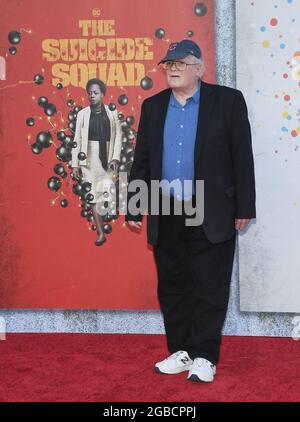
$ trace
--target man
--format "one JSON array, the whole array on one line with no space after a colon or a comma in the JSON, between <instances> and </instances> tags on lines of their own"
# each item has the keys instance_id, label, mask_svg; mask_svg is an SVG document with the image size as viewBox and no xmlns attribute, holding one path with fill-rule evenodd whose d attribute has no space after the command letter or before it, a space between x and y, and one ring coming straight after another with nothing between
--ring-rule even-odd
<instances>
[{"instance_id":1,"label":"man","mask_svg":"<svg viewBox=\"0 0 300 422\"><path fill-rule=\"evenodd\" d=\"M254 170L250 128L245 101L240 91L226 87L205 83L201 79L205 69L199 46L191 40L184 40L170 45L166 55L160 62L166 73L166 78L169 88L143 101L134 160L129 181L141 179L149 185L154 180L183 181L192 178L192 190L186 189L181 195L174 190L171 194L173 207L176 200L183 201L195 198L195 181L204 180L204 218L202 224L195 226L186 226L186 215L175 215L174 208L171 215L148 215L147 233L149 243L153 245L158 275L158 295L164 319L168 348L171 355L154 366L158 373L173 374L188 371L188 380L209 382L213 381L219 356L222 328L226 315L237 230L244 230L255 215L255 193ZM133 215L128 212L126 219L133 230L141 230L142 215Z\"/></svg>"}]
</instances>

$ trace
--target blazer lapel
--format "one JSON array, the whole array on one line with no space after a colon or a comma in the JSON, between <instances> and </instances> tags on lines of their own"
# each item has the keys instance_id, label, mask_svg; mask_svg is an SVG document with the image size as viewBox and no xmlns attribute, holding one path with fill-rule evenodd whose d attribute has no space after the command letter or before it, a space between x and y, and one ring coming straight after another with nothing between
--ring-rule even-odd
<instances>
[{"instance_id":1,"label":"blazer lapel","mask_svg":"<svg viewBox=\"0 0 300 422\"><path fill-rule=\"evenodd\" d=\"M162 97L160 99L160 103L157 109L156 126L155 131L157 135L157 142L155 146L157 159L154 164L155 166L155 175L157 175L157 179L161 181L162 169L162 165L163 145L164 129L165 121L167 113L169 101L171 93L171 89L167 89L162 93Z\"/></svg>"},{"instance_id":2,"label":"blazer lapel","mask_svg":"<svg viewBox=\"0 0 300 422\"><path fill-rule=\"evenodd\" d=\"M210 84L204 83L206 82L201 81L201 89L199 110L198 121L196 136L195 148L194 153L194 160L195 170L198 161L201 155L201 152L203 148L205 140L208 134L209 126L209 121L211 116L214 100L213 90Z\"/></svg>"}]
</instances>

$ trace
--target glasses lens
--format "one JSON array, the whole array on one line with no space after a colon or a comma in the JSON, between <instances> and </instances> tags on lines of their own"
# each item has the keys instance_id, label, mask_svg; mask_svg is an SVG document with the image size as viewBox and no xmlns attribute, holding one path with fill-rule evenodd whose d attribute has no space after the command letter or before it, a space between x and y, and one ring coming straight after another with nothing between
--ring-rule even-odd
<instances>
[{"instance_id":1,"label":"glasses lens","mask_svg":"<svg viewBox=\"0 0 300 422\"><path fill-rule=\"evenodd\" d=\"M186 68L186 63L180 61L176 61L175 63L176 69L182 71L180 70L185 70Z\"/></svg>"},{"instance_id":2,"label":"glasses lens","mask_svg":"<svg viewBox=\"0 0 300 422\"><path fill-rule=\"evenodd\" d=\"M162 62L162 67L166 70L174 69L181 71L186 69L186 63L179 61L167 61L163 63Z\"/></svg>"}]
</instances>

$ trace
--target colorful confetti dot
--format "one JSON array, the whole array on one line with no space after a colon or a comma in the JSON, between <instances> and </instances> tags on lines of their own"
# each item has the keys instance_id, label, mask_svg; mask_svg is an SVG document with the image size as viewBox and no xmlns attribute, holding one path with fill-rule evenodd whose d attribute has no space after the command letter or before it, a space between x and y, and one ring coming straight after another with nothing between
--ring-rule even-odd
<instances>
[{"instance_id":1,"label":"colorful confetti dot","mask_svg":"<svg viewBox=\"0 0 300 422\"><path fill-rule=\"evenodd\" d=\"M260 28L261 32L265 32L266 31L266 27L265 26L261 26Z\"/></svg>"},{"instance_id":2,"label":"colorful confetti dot","mask_svg":"<svg viewBox=\"0 0 300 422\"><path fill-rule=\"evenodd\" d=\"M264 40L262 43L263 48L269 48L270 46L270 42L268 40Z\"/></svg>"},{"instance_id":3,"label":"colorful confetti dot","mask_svg":"<svg viewBox=\"0 0 300 422\"><path fill-rule=\"evenodd\" d=\"M284 98L285 101L289 101L290 100L290 96L289 95L285 95Z\"/></svg>"},{"instance_id":4,"label":"colorful confetti dot","mask_svg":"<svg viewBox=\"0 0 300 422\"><path fill-rule=\"evenodd\" d=\"M284 73L283 76L283 78L287 79L288 78L288 74L286 73Z\"/></svg>"},{"instance_id":5,"label":"colorful confetti dot","mask_svg":"<svg viewBox=\"0 0 300 422\"><path fill-rule=\"evenodd\" d=\"M280 46L281 49L283 49L287 46L283 43L281 43Z\"/></svg>"},{"instance_id":6,"label":"colorful confetti dot","mask_svg":"<svg viewBox=\"0 0 300 422\"><path fill-rule=\"evenodd\" d=\"M297 131L296 130L292 130L291 132L291 136L293 137L297 137L298 135Z\"/></svg>"},{"instance_id":7,"label":"colorful confetti dot","mask_svg":"<svg viewBox=\"0 0 300 422\"><path fill-rule=\"evenodd\" d=\"M300 81L300 66L295 67L292 71L292 78L297 81Z\"/></svg>"},{"instance_id":8,"label":"colorful confetti dot","mask_svg":"<svg viewBox=\"0 0 300 422\"><path fill-rule=\"evenodd\" d=\"M278 24L278 20L276 18L272 18L270 21L271 26L276 26Z\"/></svg>"}]
</instances>

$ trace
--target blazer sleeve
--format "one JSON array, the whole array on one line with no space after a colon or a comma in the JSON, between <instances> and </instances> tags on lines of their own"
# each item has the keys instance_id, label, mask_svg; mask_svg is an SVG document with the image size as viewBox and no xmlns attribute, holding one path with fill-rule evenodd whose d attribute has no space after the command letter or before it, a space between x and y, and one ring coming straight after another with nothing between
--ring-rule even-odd
<instances>
[{"instance_id":1,"label":"blazer sleeve","mask_svg":"<svg viewBox=\"0 0 300 422\"><path fill-rule=\"evenodd\" d=\"M237 209L236 214L236 218L243 219L250 219L256 217L256 213L255 200L256 196L255 189L255 177L251 133L250 124L248 118L248 112L246 103L242 93L238 90L232 107L231 128L231 153L232 157L235 182L236 196L236 203Z\"/></svg>"},{"instance_id":2,"label":"blazer sleeve","mask_svg":"<svg viewBox=\"0 0 300 422\"><path fill-rule=\"evenodd\" d=\"M81 149L82 137L82 127L83 113L79 112L77 116L75 133L74 140L74 142L78 145L74 148L72 148L72 161L71 166L74 167L78 167L80 166L78 157L78 153L79 153Z\"/></svg>"},{"instance_id":3,"label":"blazer sleeve","mask_svg":"<svg viewBox=\"0 0 300 422\"><path fill-rule=\"evenodd\" d=\"M148 136L148 127L149 123L146 110L146 105L145 100L142 105L141 111L141 115L138 130L136 143L133 163L131 169L129 179L129 183L135 180L141 180L145 182L149 188L150 180L150 161L149 157ZM143 217L143 214L139 214L134 216L133 217L127 209L127 213L125 217L125 221L141 221ZM132 196L134 196L135 192L128 192L127 199L127 207L128 209L128 204Z\"/></svg>"}]
</instances>

